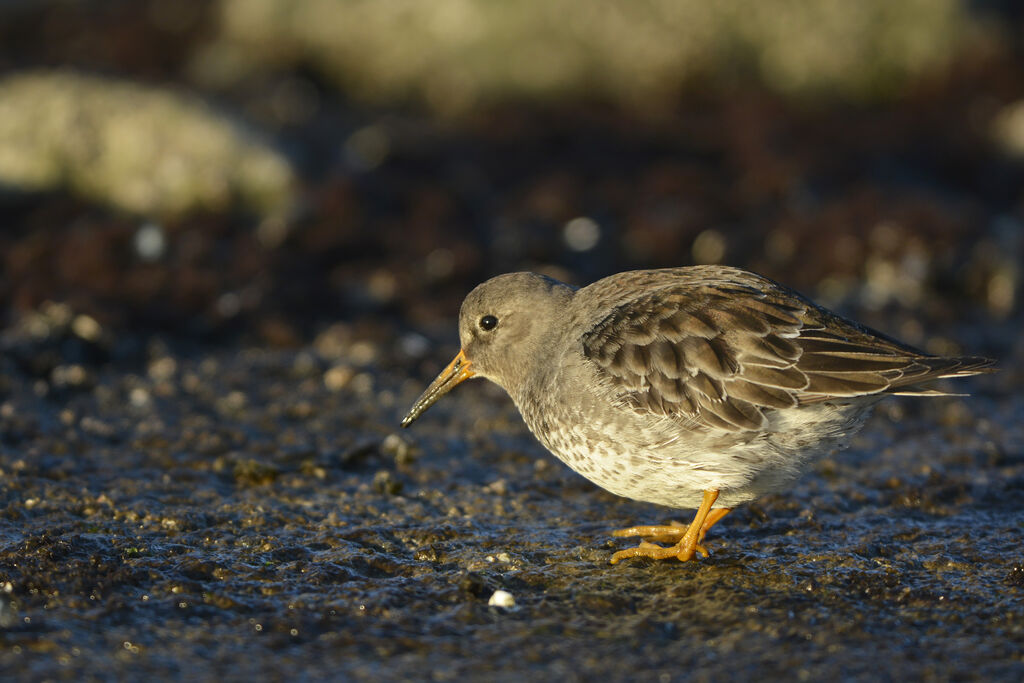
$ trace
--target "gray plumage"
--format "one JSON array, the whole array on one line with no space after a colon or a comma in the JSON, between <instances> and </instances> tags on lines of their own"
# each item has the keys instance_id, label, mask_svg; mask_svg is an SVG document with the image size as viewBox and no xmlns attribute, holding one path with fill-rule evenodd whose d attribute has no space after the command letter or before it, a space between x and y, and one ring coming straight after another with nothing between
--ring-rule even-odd
<instances>
[{"instance_id":1,"label":"gray plumage","mask_svg":"<svg viewBox=\"0 0 1024 683\"><path fill-rule=\"evenodd\" d=\"M730 507L790 486L810 458L843 443L860 426L874 403L888 394L939 395L923 386L935 380L990 371L991 359L932 356L841 317L767 278L733 267L699 266L620 273L579 289L533 273L504 274L480 285L467 296L460 312L459 334L465 359L464 374L487 377L507 390L535 436L563 462L601 487L622 496L673 507L697 507L703 491L719 491L716 507ZM427 391L403 422L406 426L460 379Z\"/></svg>"}]
</instances>

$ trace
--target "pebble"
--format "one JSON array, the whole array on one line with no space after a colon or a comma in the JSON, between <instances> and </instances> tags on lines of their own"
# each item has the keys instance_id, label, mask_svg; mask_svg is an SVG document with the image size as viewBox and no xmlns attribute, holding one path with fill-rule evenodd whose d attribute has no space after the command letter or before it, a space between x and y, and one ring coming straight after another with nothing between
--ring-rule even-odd
<instances>
[{"instance_id":1,"label":"pebble","mask_svg":"<svg viewBox=\"0 0 1024 683\"><path fill-rule=\"evenodd\" d=\"M339 391L345 387L350 381L354 374L352 368L346 365L336 365L328 370L324 375L324 384L328 390L334 392Z\"/></svg>"},{"instance_id":2,"label":"pebble","mask_svg":"<svg viewBox=\"0 0 1024 683\"><path fill-rule=\"evenodd\" d=\"M488 601L488 606L494 606L509 609L513 609L516 605L515 600L513 595L507 591L499 589L492 594Z\"/></svg>"},{"instance_id":3,"label":"pebble","mask_svg":"<svg viewBox=\"0 0 1024 683\"><path fill-rule=\"evenodd\" d=\"M0 592L0 628L8 628L17 624L18 611L15 603L13 599L9 594L9 590L5 590L4 592Z\"/></svg>"},{"instance_id":4,"label":"pebble","mask_svg":"<svg viewBox=\"0 0 1024 683\"><path fill-rule=\"evenodd\" d=\"M393 458L396 463L400 465L408 464L413 460L410 443L397 434L392 433L383 439L380 445L380 452Z\"/></svg>"}]
</instances>

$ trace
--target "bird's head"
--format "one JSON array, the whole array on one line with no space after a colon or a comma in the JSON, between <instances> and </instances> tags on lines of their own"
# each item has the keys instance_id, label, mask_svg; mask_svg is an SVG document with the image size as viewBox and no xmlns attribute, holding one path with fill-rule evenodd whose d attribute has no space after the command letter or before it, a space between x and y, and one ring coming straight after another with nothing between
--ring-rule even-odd
<instances>
[{"instance_id":1,"label":"bird's head","mask_svg":"<svg viewBox=\"0 0 1024 683\"><path fill-rule=\"evenodd\" d=\"M476 376L492 380L515 397L517 388L526 382L539 361L551 355L545 348L558 328L557 324L574 293L574 288L551 278L533 273L523 272L498 276L479 285L465 298L460 311L459 322L460 352L426 389L402 421L402 427L408 426L439 399L464 380Z\"/></svg>"}]
</instances>

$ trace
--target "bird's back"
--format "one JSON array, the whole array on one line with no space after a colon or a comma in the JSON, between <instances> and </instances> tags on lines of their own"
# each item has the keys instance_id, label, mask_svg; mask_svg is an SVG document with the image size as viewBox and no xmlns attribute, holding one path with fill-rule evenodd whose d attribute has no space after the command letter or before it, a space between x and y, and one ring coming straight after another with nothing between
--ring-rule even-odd
<instances>
[{"instance_id":1,"label":"bird's back","mask_svg":"<svg viewBox=\"0 0 1024 683\"><path fill-rule=\"evenodd\" d=\"M578 291L573 303L579 351L592 364L603 385L614 391L616 400L638 411L678 418L694 425L729 431L765 429L767 413L823 402L892 393L930 393L921 386L941 378L971 375L990 370L993 361L980 357L936 357L834 314L797 293L763 277L740 269L713 266L621 273Z\"/></svg>"}]
</instances>

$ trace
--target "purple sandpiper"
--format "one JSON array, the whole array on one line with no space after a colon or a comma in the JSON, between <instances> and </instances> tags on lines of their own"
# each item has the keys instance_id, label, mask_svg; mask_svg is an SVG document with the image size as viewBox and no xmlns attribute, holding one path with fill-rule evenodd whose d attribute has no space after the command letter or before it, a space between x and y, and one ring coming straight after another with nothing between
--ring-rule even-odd
<instances>
[{"instance_id":1,"label":"purple sandpiper","mask_svg":"<svg viewBox=\"0 0 1024 683\"><path fill-rule=\"evenodd\" d=\"M843 445L863 423L874 404L887 395L948 396L925 385L937 380L992 371L992 359L933 356L832 313L796 292L757 274L723 265L623 272L578 289L543 275L522 272L498 276L476 287L464 300L459 317L460 352L423 393L401 423L404 428L461 381L474 376L486 378L505 388L538 441L572 469L613 494L675 508L698 508L690 525L639 526L614 532L615 536L641 536L641 545L614 553L611 563L630 557L692 559L696 551L708 557L703 541L706 531L737 505L790 487L815 455Z\"/></svg>"}]
</instances>

